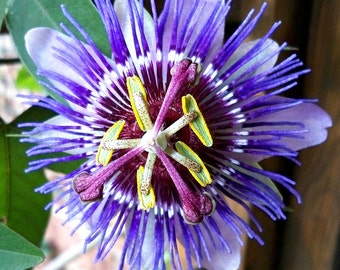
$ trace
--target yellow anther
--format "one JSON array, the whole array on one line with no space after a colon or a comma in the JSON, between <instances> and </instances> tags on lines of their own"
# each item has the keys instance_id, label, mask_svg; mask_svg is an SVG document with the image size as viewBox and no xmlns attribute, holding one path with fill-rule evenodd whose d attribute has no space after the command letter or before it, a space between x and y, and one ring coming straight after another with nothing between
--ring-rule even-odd
<instances>
[{"instance_id":1,"label":"yellow anther","mask_svg":"<svg viewBox=\"0 0 340 270\"><path fill-rule=\"evenodd\" d=\"M146 188L143 182L144 174L144 167L142 166L141 165L137 171L137 192L141 207L145 210L147 210L154 207L155 205L156 200L153 188L149 182L148 188L147 186Z\"/></svg>"},{"instance_id":2,"label":"yellow anther","mask_svg":"<svg viewBox=\"0 0 340 270\"><path fill-rule=\"evenodd\" d=\"M188 114L190 112L194 112L198 115L197 116L194 120L189 123L190 127L199 139L205 146L210 147L212 146L213 142L213 140L208 127L194 97L189 94L187 95L182 97L182 107L184 114Z\"/></svg>"},{"instance_id":3,"label":"yellow anther","mask_svg":"<svg viewBox=\"0 0 340 270\"><path fill-rule=\"evenodd\" d=\"M134 76L132 77L128 77L126 83L127 81L127 85L131 106L133 111L136 119L139 126L142 131L147 131L152 129L153 125L148 110L146 92L143 85L141 81L138 76Z\"/></svg>"},{"instance_id":4,"label":"yellow anther","mask_svg":"<svg viewBox=\"0 0 340 270\"><path fill-rule=\"evenodd\" d=\"M98 148L98 150L96 156L96 164L106 166L109 162L112 156L114 149L106 149L102 146L105 141L116 140L124 127L125 121L121 120L119 120L107 130L102 139Z\"/></svg>"},{"instance_id":5,"label":"yellow anther","mask_svg":"<svg viewBox=\"0 0 340 270\"><path fill-rule=\"evenodd\" d=\"M200 165L201 169L199 172L195 171L189 168L189 171L191 174L201 186L205 187L207 184L211 184L212 182L211 176L204 163L196 153L188 146L184 143L180 141L176 143L176 149L179 153L180 154Z\"/></svg>"}]
</instances>

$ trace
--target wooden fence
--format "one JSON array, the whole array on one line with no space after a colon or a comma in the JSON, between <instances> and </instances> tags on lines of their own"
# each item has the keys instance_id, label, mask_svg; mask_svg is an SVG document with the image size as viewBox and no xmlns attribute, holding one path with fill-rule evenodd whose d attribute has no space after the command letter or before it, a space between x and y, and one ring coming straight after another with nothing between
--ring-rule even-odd
<instances>
[{"instance_id":1,"label":"wooden fence","mask_svg":"<svg viewBox=\"0 0 340 270\"><path fill-rule=\"evenodd\" d=\"M291 46L300 48L297 53L312 70L300 83L298 88L293 91L297 97L319 98L319 103L331 116L333 120L333 126L329 132L329 137L325 144L302 151L300 156L303 166L299 168L289 162L274 160L267 160L264 165L268 168L291 175L297 182L297 188L303 199L303 205L297 205L293 199L287 203L294 211L288 215L287 221L279 222L273 222L261 213L256 213L264 226L263 238L267 242L263 247L252 241L248 242L243 268L247 270L321 270L340 269L340 236L339 232L340 216L340 104L340 0L269 0L266 13L258 29L254 33L254 37L266 29L276 20L282 20L282 24L273 37L280 42L287 41ZM257 0L232 1L236 4L232 15L232 21L240 21L251 7L259 8L263 1Z\"/></svg>"}]
</instances>

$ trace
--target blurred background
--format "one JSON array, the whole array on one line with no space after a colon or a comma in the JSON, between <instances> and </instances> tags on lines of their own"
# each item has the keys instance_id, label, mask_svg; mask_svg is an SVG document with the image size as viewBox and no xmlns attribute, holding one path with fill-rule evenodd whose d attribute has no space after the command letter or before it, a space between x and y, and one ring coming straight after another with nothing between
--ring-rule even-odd
<instances>
[{"instance_id":1,"label":"blurred background","mask_svg":"<svg viewBox=\"0 0 340 270\"><path fill-rule=\"evenodd\" d=\"M244 269L251 270L269 270L273 269L292 270L333 270L340 269L340 236L339 232L340 216L340 100L340 1L332 0L287 0L283 1L275 0L269 0L266 13L259 26L253 35L255 37L277 20L281 20L282 24L273 37L279 42L287 41L289 46L297 48L296 52L312 71L299 82L298 87L288 93L296 97L319 98L319 105L331 115L334 125L329 131L329 136L325 144L301 151L300 160L304 165L300 168L288 161L277 159L268 159L262 166L290 176L297 181L297 189L302 195L303 203L299 206L294 199L286 203L291 210L286 221L273 222L259 211L254 210L264 227L262 235L266 244L260 247L255 241L248 241L244 263ZM243 18L249 8L258 8L263 2L256 0L235 1L231 21L236 22Z\"/></svg>"},{"instance_id":2,"label":"blurred background","mask_svg":"<svg viewBox=\"0 0 340 270\"><path fill-rule=\"evenodd\" d=\"M279 43L286 41L290 47L295 48L294 52L306 63L306 67L311 68L311 73L299 80L299 85L287 94L295 97L318 98L320 106L324 108L331 116L333 120L333 126L329 131L329 137L324 144L302 151L300 155L300 161L304 164L301 168L288 161L277 158L266 160L262 165L267 169L281 173L296 180L297 184L297 190L301 193L303 200L303 205L297 205L295 199L286 194L286 203L289 208L287 220L274 222L255 208L254 211L263 226L262 237L266 244L261 247L256 241L248 240L244 249L243 270L271 270L275 269L284 270L335 270L340 269L340 236L339 232L340 216L340 108L340 0L267 0L268 6L264 16L250 38L256 39L265 33L275 21L281 20L282 24L273 37ZM18 90L19 86L15 82L21 67L10 39L3 26L0 41L0 116L8 123L25 109L14 95L25 90ZM45 242L52 257L82 242L81 233L73 239L69 237L70 228L59 226L63 217L55 216L50 223L47 233ZM234 0L227 22L226 32L231 33L239 24L251 8L259 9L263 1L259 0ZM113 254L108 265L106 262L92 266L93 253L79 258L62 269L109 269L116 269L110 264L118 259L119 245ZM284 58L293 52L283 52ZM47 269L40 265L39 269Z\"/></svg>"}]
</instances>

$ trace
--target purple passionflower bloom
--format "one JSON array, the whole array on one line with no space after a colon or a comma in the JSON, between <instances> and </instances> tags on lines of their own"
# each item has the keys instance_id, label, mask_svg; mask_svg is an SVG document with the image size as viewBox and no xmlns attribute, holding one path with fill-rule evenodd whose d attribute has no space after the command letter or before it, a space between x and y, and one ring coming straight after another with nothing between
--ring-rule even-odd
<instances>
[{"instance_id":1,"label":"purple passionflower bloom","mask_svg":"<svg viewBox=\"0 0 340 270\"><path fill-rule=\"evenodd\" d=\"M263 37L254 41L246 41L265 9L264 4L257 15L252 10L231 37L224 37L224 22L230 7L230 1L166 0L162 13L157 14L155 1L151 0L152 15L144 10L143 1L127 0L116 0L113 7L109 0L95 0L95 4L105 26L112 50L112 57L104 56L83 28L62 6L63 13L83 36L86 42L79 41L72 31L62 24L63 33L47 28L34 28L26 34L27 51L37 66L39 74L47 79L45 85L61 99L56 100L49 97L30 96L30 103L51 109L59 115L43 123L27 123L20 126L33 128L24 140L37 145L28 150L28 156L64 152L69 155L31 161L29 171L43 168L54 162L72 162L80 159L85 160L80 167L61 178L40 187L38 191L44 193L62 190L55 202L67 209L68 220L79 219L79 224L74 230L86 224L90 230L85 245L100 237L97 259L103 259L112 248L125 228L125 240L120 269L127 262L132 269L165 269L164 254L169 253L173 269L191 269L195 266L211 269L237 269L240 261L241 236L245 233L261 242L256 232L232 210L226 199L230 199L241 205L248 213L260 232L261 227L251 213L248 203L260 208L273 219L285 218L283 198L274 184L284 186L300 200L293 181L281 175L264 170L257 163L270 156L282 156L296 161L297 150L324 142L327 135L326 127L331 126L331 120L325 112L314 104L315 100L283 98L278 95L295 86L299 76L308 72L295 54L276 64L279 53L285 48L286 44L279 45L269 38L280 24L276 22ZM181 261L178 252L179 243L185 248L185 262Z\"/></svg>"}]
</instances>

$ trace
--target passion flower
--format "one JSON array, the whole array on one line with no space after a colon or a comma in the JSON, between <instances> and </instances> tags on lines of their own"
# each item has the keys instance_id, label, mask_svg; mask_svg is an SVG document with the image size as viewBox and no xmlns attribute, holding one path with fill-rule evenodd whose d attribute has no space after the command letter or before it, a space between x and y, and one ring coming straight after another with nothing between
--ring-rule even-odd
<instances>
[{"instance_id":1,"label":"passion flower","mask_svg":"<svg viewBox=\"0 0 340 270\"><path fill-rule=\"evenodd\" d=\"M64 15L83 36L85 42L81 42L69 28L61 24L64 34L48 28L34 28L26 34L27 50L38 68L39 74L48 80L43 84L58 96L58 100L49 97L29 96L29 103L51 109L59 115L43 123L24 123L21 127L31 127L23 141L35 144L28 152L29 156L65 152L67 156L40 159L31 162L28 171L43 168L54 162L72 162L80 159L85 160L79 168L58 179L39 188L38 192L47 193L62 190L56 201L67 210L68 220L79 219L79 224L75 230L86 223L90 229L85 245L100 237L97 259L103 259L112 248L125 228L126 233L120 269L126 261L132 269L165 269L164 254L169 252L173 269L192 269L195 260L197 266L212 269L237 269L239 262L240 236L245 233L261 242L255 231L231 209L226 198L233 200L250 212L249 203L263 210L273 219L285 218L283 198L274 184L279 184L289 190L300 200L293 181L281 175L264 170L257 164L262 159L273 156L281 156L296 160L297 150L323 142L327 135L326 128L332 125L329 116L314 104L315 100L291 99L277 96L296 85L297 77L308 72L295 54L276 64L279 53L287 46L279 45L269 38L281 23L275 23L264 36L254 41L246 41L266 8L264 4L256 16L252 10L236 31L223 42L225 18L230 8L230 1L166 0L161 14L157 14L155 0L150 0L152 16L143 8L143 1L127 0L115 0L114 8L109 0L96 0L95 3L108 35L113 57L104 56L81 25L62 7ZM185 263L180 260L178 249L179 243L185 247ZM255 218L251 215L253 222L262 230Z\"/></svg>"}]
</instances>

